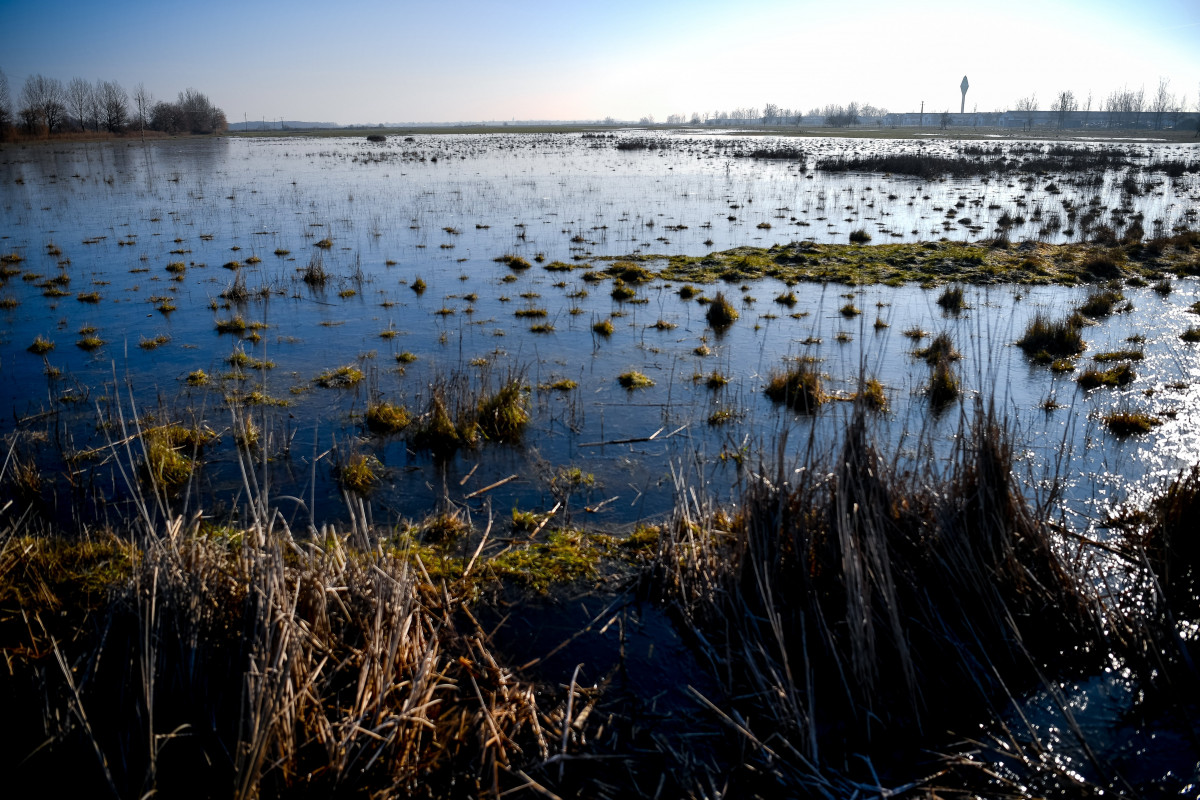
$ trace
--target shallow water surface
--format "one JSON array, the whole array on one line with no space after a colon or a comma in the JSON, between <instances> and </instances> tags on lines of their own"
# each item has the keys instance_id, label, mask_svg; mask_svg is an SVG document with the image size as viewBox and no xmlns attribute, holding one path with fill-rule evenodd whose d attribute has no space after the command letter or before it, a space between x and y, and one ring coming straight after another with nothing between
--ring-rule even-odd
<instances>
[{"instance_id":1,"label":"shallow water surface","mask_svg":"<svg viewBox=\"0 0 1200 800\"><path fill-rule=\"evenodd\" d=\"M953 153L950 143L803 139L804 160L767 160L748 157L768 139L721 134L675 139L664 149L618 151L613 139L575 135L394 137L382 145L335 139L227 139L25 147L0 150L0 252L18 254L3 284L0 405L15 458L43 469L42 502L52 514L85 508L84 516L128 513L129 484L114 467L139 458L120 448L137 414L148 424L201 422L222 436L205 448L193 491L174 500L219 516L237 502L244 483L234 434L248 417L259 432L254 461L283 509L301 523L344 516L336 469L356 454L370 454L385 468L370 501L376 523L420 516L451 501L483 513L565 505L593 526L620 526L667 513L683 483L733 501L742 476L781 455L798 466L836 446L861 375L883 382L890 410L873 416L874 435L888 452L935 463L950 451L972 397L995 401L1014 428L1031 485L1056 476L1065 484L1071 523L1087 529L1102 508L1200 459L1197 345L1179 341L1198 293L1193 280L1176 280L1170 294L1126 287L1132 308L1085 330L1089 355L1136 347L1145 353L1128 388L1084 392L1067 376L1030 364L1014 343L1033 314L1065 315L1084 298L1085 289L1056 287L966 288L967 310L949 315L936 304L941 288L754 283L697 287L708 298L723 291L741 315L725 332L711 329L702 304L663 282L641 285L629 302L612 299L613 282L582 279L591 258L632 254L700 254L741 245L768 246L804 238L841 243L852 230L867 229L877 242L990 237L1002 213L1026 219L1008 230L1013 240L1067 241L1075 235L1067 208L1121 208L1123 219L1139 214L1148 234L1194 221L1197 176L1164 177L1148 164L1194 158L1195 147L1121 144L1134 167L1098 176L1032 175L962 181L821 172L812 166L822 157L914 147ZM372 436L362 422L368 402L385 398L420 414L438 387L466 402L512 376L528 387L532 419L520 443L485 442L436 457L404 436ZM905 330L951 335L966 399L936 412L923 394L930 372ZM811 415L772 403L761 391L771 375L799 359L814 359L831 400ZM1103 430L1098 418L1114 408L1146 409L1164 420L1152 433L1121 439ZM313 381L322 372L353 364L366 378L348 388L323 388ZM564 494L552 475L572 465L595 478ZM626 391L616 378L634 369L655 385ZM265 326L222 334L217 325L238 318ZM515 271L493 259L511 252L534 263ZM25 351L39 335L55 346L42 356ZM198 369L212 378L205 387L187 384ZM104 342L93 350L76 345L91 334ZM614 325L610 337L592 331L603 319ZM496 489L466 497L511 475L519 476ZM312 268L327 276L323 282L302 279ZM555 260L579 269L546 271Z\"/></svg>"}]
</instances>

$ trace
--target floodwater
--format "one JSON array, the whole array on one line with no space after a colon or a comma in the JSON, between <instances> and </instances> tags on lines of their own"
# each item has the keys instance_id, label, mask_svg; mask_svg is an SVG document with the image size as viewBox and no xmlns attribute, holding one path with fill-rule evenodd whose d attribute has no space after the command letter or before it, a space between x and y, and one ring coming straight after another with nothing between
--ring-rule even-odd
<instances>
[{"instance_id":1,"label":"floodwater","mask_svg":"<svg viewBox=\"0 0 1200 800\"><path fill-rule=\"evenodd\" d=\"M1195 160L1193 145L1117 144L1133 166L1103 174L1013 174L988 179L927 181L895 175L826 173L814 167L821 158L890 151L954 154L952 143L684 135L657 149L618 150L616 138L572 134L390 137L383 145L348 139L227 139L5 147L0 153L0 253L20 255L0 288L0 428L16 460L42 469L41 502L50 514L110 518L128 513L132 453L121 447L134 414L158 424L203 422L222 436L205 450L191 490L173 501L218 517L245 499L233 430L249 415L259 432L255 463L286 516L301 524L345 517L336 468L354 454L370 454L385 468L368 501L376 524L421 516L450 502L475 511L544 510L561 500L589 526L620 527L668 513L682 482L726 501L736 498L740 479L781 454L793 469L835 446L851 406L834 400L809 416L772 403L761 390L772 372L799 358L816 358L828 392L848 398L863 375L883 381L890 410L873 418L876 439L901 457L934 462L949 451L973 397L996 402L1013 427L1031 486L1056 476L1064 483L1069 523L1086 530L1106 507L1200 460L1200 353L1178 335L1199 319L1187 309L1199 299L1195 280L1174 280L1170 294L1125 287L1132 308L1085 330L1088 353L1141 348L1136 380L1124 389L1082 391L1072 378L1029 363L1014 343L1034 313L1067 314L1087 290L1058 287L966 288L967 310L948 315L936 303L941 288L798 284L793 307L774 301L790 289L773 279L697 288L731 297L741 318L722 334L707 325L702 304L678 297L678 284L643 285L630 303L611 299L611 281L589 283L581 277L593 258L631 254L696 255L740 245L768 246L803 239L843 243L851 230L867 229L877 242L988 238L1007 213L1011 240L1071 241L1082 235L1071 209L1094 209L1093 223L1139 216L1148 236L1195 224L1197 173L1168 176L1151 165ZM368 401L382 398L422 413L435 385L493 389L514 374L529 387L532 419L520 443L485 442L440 458L400 436L372 436L362 422ZM949 333L964 358L954 364L966 391L962 402L935 412L924 395L930 367L913 355L912 329ZM1151 434L1118 439L1098 422L1112 409L1147 410L1164 420ZM554 495L549 478L567 466L595 476L569 496ZM350 364L366 378L348 389L314 384L320 372ZM803 147L804 159L753 159L754 148ZM1021 158L1041 144L987 142L985 147ZM634 369L655 385L626 391L616 378ZM263 328L222 334L216 324L238 316ZM509 253L536 263L517 272L493 260ZM277 402L245 406L226 399L254 391ZM329 274L323 286L301 280L310 264ZM39 335L55 346L42 356L26 351ZM197 369L212 377L206 387L187 384ZM235 284L250 296L237 302L222 297ZM594 322L612 321L611 337L593 333ZM576 265L575 271L545 271L554 260ZM90 334L104 342L93 350L76 345ZM729 381L710 389L714 371Z\"/></svg>"}]
</instances>

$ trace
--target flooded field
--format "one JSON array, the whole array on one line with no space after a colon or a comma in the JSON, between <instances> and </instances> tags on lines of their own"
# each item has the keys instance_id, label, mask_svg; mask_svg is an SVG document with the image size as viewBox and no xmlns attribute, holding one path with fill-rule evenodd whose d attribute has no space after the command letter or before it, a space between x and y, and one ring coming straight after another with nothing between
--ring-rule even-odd
<instances>
[{"instance_id":1,"label":"flooded field","mask_svg":"<svg viewBox=\"0 0 1200 800\"><path fill-rule=\"evenodd\" d=\"M587 524L621 526L668 512L681 476L723 500L734 498L743 470L836 442L861 381L878 380L885 409L872 416L878 440L919 461L948 452L973 397L995 402L1016 429L1031 482L1056 474L1066 482L1075 514L1110 501L1200 459L1200 356L1179 335L1196 322L1194 278L1123 288L1118 311L1085 327L1081 370L1098 354L1131 354L1135 379L1116 388L1080 389L1077 375L1034 363L1014 344L1034 315L1064 316L1086 299L1087 286L966 285L961 307L939 304L945 284L849 285L760 278L686 284L621 273L623 255L654 271L670 256L699 256L744 245L767 248L801 240L842 244L857 230L881 244L947 239L968 244L995 237L1058 243L1138 226L1148 238L1193 224L1199 189L1194 146L1011 143L967 146L935 142L795 140L732 136L623 135L417 136L373 144L356 140L256 139L8 148L0 161L0 248L7 257L1 299L4 432L15 463L41 476L32 493L55 514L106 518L127 514L128 487L113 468L136 415L148 429L176 424L200 433L167 444L186 456L172 500L220 517L235 505L243 482L237 442L249 442L276 495L292 497L296 521L340 519L347 485L367 493L377 522L422 516L445 502L545 511L557 503L594 512ZM1006 165L1003 173L956 179L824 170L838 159L914 156ZM509 385L530 417L512 434L462 426L481 402ZM951 339L960 396L930 404L931 367L916 353L940 333ZM823 403L799 409L764 392L772 377L797 364L819 376ZM1098 152L1114 169L1027 173L1014 166L1056 148L1063 161ZM1162 422L1146 434L1116 437L1099 420L1113 411L1148 412ZM715 328L705 316L720 291L739 319ZM460 430L447 441L428 433L440 403ZM567 491L560 475L581 470ZM648 379L626 388L629 372ZM372 408L402 414L384 421Z\"/></svg>"},{"instance_id":2,"label":"flooded field","mask_svg":"<svg viewBox=\"0 0 1200 800\"><path fill-rule=\"evenodd\" d=\"M1200 612L1200 554L1190 527L1200 490L1200 162L1195 145L805 139L628 131L616 134L410 136L386 139L225 139L10 147L0 151L0 432L3 442L0 614L14 723L0 737L11 770L134 796L203 778L217 797L236 779L267 797L386 786L441 796L519 792L590 796L746 796L938 793L1021 796L1088 790L1185 792L1196 783L1194 666L1189 654ZM100 755L96 774L58 769Z\"/></svg>"}]
</instances>

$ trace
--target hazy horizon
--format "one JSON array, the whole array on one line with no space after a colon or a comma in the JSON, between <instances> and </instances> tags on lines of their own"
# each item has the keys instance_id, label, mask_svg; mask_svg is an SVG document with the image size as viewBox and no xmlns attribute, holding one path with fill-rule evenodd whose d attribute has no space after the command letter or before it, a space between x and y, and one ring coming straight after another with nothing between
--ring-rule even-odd
<instances>
[{"instance_id":1,"label":"hazy horizon","mask_svg":"<svg viewBox=\"0 0 1200 800\"><path fill-rule=\"evenodd\" d=\"M1170 80L1170 91L1194 110L1200 87L1200 4L1179 0L1154 0L1136 8L1121 2L1016 3L988 11L966 3L935 2L913 7L873 0L848 4L753 2L736 7L704 0L697 2L525 3L513 8L468 1L454 7L413 4L393 7L355 2L333 9L305 0L293 4L253 3L166 6L133 0L100 6L71 0L49 6L1 0L0 17L10 34L1 68L7 74L14 103L27 76L118 80L129 92L140 81L158 99L173 100L180 90L194 86L225 111L229 122L287 119L338 123L443 123L510 120L632 120L776 105L805 111L829 103L865 102L897 112L959 110L961 76L971 79L965 110L992 111L1012 108L1018 99L1036 93L1039 107L1048 109L1058 91L1071 89L1083 108L1091 91L1094 111L1114 89L1143 87L1150 98L1162 77Z\"/></svg>"}]
</instances>

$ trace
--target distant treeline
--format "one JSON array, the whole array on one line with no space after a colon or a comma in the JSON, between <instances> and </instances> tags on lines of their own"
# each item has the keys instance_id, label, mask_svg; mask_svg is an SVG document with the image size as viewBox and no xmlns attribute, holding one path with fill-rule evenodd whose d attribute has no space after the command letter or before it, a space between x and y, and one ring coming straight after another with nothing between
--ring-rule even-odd
<instances>
[{"instance_id":1,"label":"distant treeline","mask_svg":"<svg viewBox=\"0 0 1200 800\"><path fill-rule=\"evenodd\" d=\"M693 112L689 118L683 114L672 114L667 117L666 124L719 125L742 123L761 123L767 125L782 125L823 124L833 127L845 127L863 122L878 124L888 114L888 110L871 104L853 101L846 105L828 104L823 108L813 108L806 112L799 108L793 109L768 102L761 110L757 107L739 107L731 111ZM640 120L641 124L653 124L654 120L651 115Z\"/></svg>"},{"instance_id":2,"label":"distant treeline","mask_svg":"<svg viewBox=\"0 0 1200 800\"><path fill-rule=\"evenodd\" d=\"M224 112L213 105L205 94L191 87L181 92L175 102L157 101L139 82L131 95L115 80L98 80L94 83L82 78L73 78L67 83L38 74L30 75L14 99L6 76L0 70L0 136L10 138L19 131L31 136L77 131L121 133L129 130L205 134L226 130L227 124Z\"/></svg>"}]
</instances>

